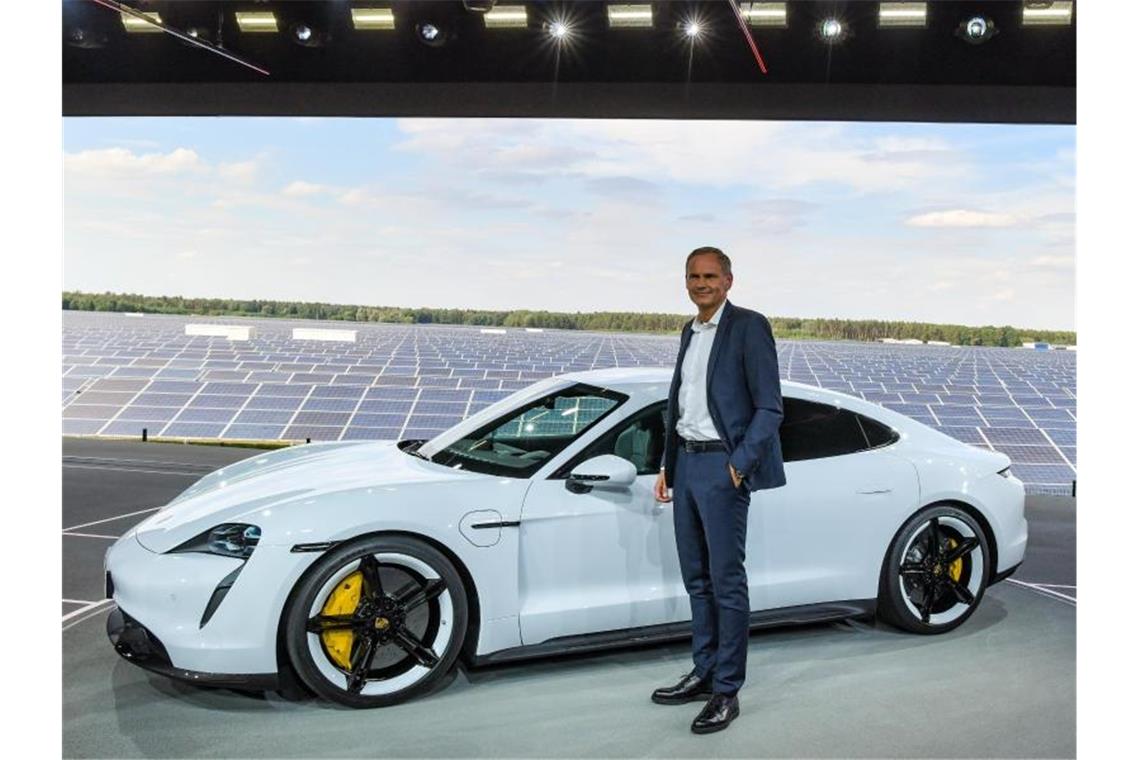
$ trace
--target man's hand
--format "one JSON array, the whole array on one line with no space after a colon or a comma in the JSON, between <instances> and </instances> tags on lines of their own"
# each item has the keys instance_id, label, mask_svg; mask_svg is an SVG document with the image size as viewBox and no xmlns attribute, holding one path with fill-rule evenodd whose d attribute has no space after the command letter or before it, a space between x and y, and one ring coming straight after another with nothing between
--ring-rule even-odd
<instances>
[{"instance_id":1,"label":"man's hand","mask_svg":"<svg viewBox=\"0 0 1140 760\"><path fill-rule=\"evenodd\" d=\"M728 468L735 488L739 488L742 482L742 477L731 463L729 463Z\"/></svg>"},{"instance_id":2,"label":"man's hand","mask_svg":"<svg viewBox=\"0 0 1140 760\"><path fill-rule=\"evenodd\" d=\"M665 474L662 470L659 474L654 487L654 495L657 501L663 503L671 501L671 489L667 488Z\"/></svg>"}]
</instances>

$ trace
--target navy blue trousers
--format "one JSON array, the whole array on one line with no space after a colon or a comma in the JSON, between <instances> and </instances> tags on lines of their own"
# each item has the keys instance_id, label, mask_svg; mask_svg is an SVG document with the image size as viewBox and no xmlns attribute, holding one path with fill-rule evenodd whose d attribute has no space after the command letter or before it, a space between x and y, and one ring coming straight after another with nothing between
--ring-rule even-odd
<instances>
[{"instance_id":1,"label":"navy blue trousers","mask_svg":"<svg viewBox=\"0 0 1140 760\"><path fill-rule=\"evenodd\" d=\"M732 695L742 686L745 677L750 613L749 591L744 561L750 491L743 485L734 487L728 468L728 451L689 453L679 449L673 481L673 507L675 534L682 576L691 603L693 660L698 676L712 675L714 692Z\"/></svg>"}]
</instances>

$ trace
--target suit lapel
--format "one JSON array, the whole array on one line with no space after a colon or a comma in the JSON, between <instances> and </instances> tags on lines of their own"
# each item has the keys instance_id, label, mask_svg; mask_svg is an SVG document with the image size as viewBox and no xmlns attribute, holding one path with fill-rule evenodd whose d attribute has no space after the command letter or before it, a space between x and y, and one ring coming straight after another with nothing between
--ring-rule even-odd
<instances>
[{"instance_id":1,"label":"suit lapel","mask_svg":"<svg viewBox=\"0 0 1140 760\"><path fill-rule=\"evenodd\" d=\"M735 308L726 300L716 331L710 353L707 368L706 385L706 389L711 386L711 382L716 364L729 331L733 308Z\"/></svg>"}]
</instances>

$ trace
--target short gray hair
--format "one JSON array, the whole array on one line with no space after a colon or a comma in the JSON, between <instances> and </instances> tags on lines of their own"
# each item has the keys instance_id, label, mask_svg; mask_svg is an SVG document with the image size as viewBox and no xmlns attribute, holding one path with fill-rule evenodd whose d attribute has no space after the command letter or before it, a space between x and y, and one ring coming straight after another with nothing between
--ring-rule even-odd
<instances>
[{"instance_id":1,"label":"short gray hair","mask_svg":"<svg viewBox=\"0 0 1140 760\"><path fill-rule=\"evenodd\" d=\"M688 255L685 265L686 273L688 268L689 263L695 256L712 254L716 256L721 267L723 274L732 275L731 264L731 260L721 249L710 246L703 246L695 249Z\"/></svg>"}]
</instances>

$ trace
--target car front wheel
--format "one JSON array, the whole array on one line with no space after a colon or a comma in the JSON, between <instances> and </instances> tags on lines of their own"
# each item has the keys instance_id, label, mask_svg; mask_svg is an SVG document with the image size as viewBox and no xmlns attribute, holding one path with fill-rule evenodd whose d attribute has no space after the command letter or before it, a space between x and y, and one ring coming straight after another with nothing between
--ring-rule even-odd
<instances>
[{"instance_id":1,"label":"car front wheel","mask_svg":"<svg viewBox=\"0 0 1140 760\"><path fill-rule=\"evenodd\" d=\"M974 613L983 597L992 560L982 528L974 517L961 508L948 504L929 506L909 520L896 535L887 553L880 583L879 616L888 623L912 632L930 634L943 633L960 625Z\"/></svg>"},{"instance_id":2,"label":"car front wheel","mask_svg":"<svg viewBox=\"0 0 1140 760\"><path fill-rule=\"evenodd\" d=\"M424 541L402 536L378 536L339 546L322 557L299 582L287 612L284 632L289 658L301 679L318 695L350 707L377 707L395 704L425 692L449 671L460 652L467 624L467 602L460 576L448 558Z\"/></svg>"}]
</instances>

